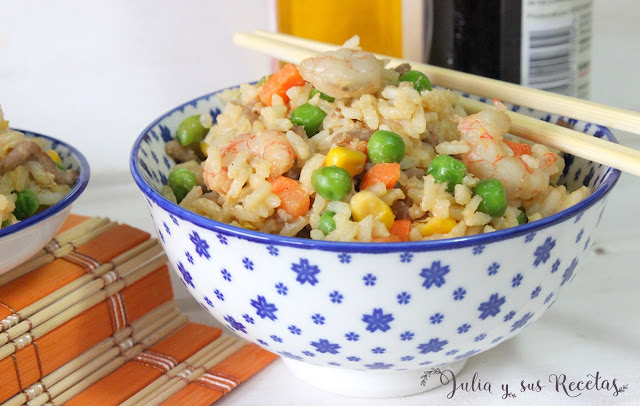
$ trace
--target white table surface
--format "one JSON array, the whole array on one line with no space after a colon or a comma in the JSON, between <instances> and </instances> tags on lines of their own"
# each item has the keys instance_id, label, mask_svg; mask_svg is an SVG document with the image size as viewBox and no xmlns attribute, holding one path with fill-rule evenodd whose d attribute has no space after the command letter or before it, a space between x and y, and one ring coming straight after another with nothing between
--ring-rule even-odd
<instances>
[{"instance_id":1,"label":"white table surface","mask_svg":"<svg viewBox=\"0 0 640 406\"><path fill-rule=\"evenodd\" d=\"M185 1L116 1L88 3L70 0L54 2L39 1L2 3L0 7L0 101L12 125L51 134L77 145L92 161L93 175L89 186L74 208L75 213L108 217L152 232L152 225L141 196L126 170L130 145L147 123L170 107L209 91L239 82L255 79L268 69L269 59L231 46L230 38L233 31L268 27L265 2L251 1L219 2ZM493 405L502 402L515 405L602 405L640 405L640 271L639 178L623 174L611 197L591 251L577 276L543 317L516 337L491 350L471 358L463 372L457 378L459 382L469 382L476 371L481 381L493 383L493 394L485 392L457 393L452 401L446 398L450 386L407 398L380 400L349 399L323 392L293 377L278 359L220 401L225 405L342 405ZM633 0L612 0L595 5L592 82L592 100L640 111L640 82L637 70L640 65L640 11ZM570 380L583 380L599 371L603 378L630 385L627 391L614 398L606 391L589 391L574 399L553 390L547 380L550 374L566 374ZM179 306L197 322L215 324L175 278L174 289ZM521 393L516 390L522 380L535 382L539 378L546 387L539 393ZM616 131L621 143L640 149L640 137ZM508 384L518 398L500 401L500 384ZM233 68L224 62L234 60Z\"/></svg>"}]
</instances>

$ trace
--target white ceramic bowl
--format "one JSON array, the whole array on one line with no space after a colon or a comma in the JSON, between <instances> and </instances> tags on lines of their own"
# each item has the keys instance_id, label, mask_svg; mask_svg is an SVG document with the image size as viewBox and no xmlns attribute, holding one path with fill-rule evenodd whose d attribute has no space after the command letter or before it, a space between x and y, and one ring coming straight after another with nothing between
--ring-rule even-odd
<instances>
[{"instance_id":1,"label":"white ceramic bowl","mask_svg":"<svg viewBox=\"0 0 640 406\"><path fill-rule=\"evenodd\" d=\"M0 229L0 275L23 263L40 250L50 241L63 223L71 209L71 204L77 199L87 186L90 174L90 169L87 160L77 149L70 145L48 136L24 130L16 130L23 132L29 138L39 138L45 140L46 148L55 150L60 156L65 167L78 171L79 177L69 193L64 198L54 205L16 224Z\"/></svg>"},{"instance_id":2,"label":"white ceramic bowl","mask_svg":"<svg viewBox=\"0 0 640 406\"><path fill-rule=\"evenodd\" d=\"M459 371L468 357L491 348L512 337L540 317L555 300L563 286L573 279L599 222L609 193L619 177L619 171L570 156L562 180L569 187L586 184L593 188L593 194L584 201L560 213L541 220L510 229L468 237L434 241L398 243L342 243L283 237L242 229L201 217L165 200L158 192L175 162L166 156L164 146L184 118L197 113L211 112L215 116L224 105L217 92L182 105L155 120L139 137L132 150L130 165L134 179L145 196L153 221L170 261L189 291L214 317L244 338L282 356L295 374L324 389L348 395L370 397L402 396L423 391L436 383L434 378L427 386L420 386L420 376L429 365ZM615 141L608 129L569 119L576 130ZM557 121L560 117L511 106L515 110L550 121Z\"/></svg>"}]
</instances>

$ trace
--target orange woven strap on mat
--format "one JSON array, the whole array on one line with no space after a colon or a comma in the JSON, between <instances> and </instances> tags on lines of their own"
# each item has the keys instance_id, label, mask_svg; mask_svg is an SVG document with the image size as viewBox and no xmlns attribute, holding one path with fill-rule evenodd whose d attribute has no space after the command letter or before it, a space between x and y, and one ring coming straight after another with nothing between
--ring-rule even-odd
<instances>
[{"instance_id":1,"label":"orange woven strap on mat","mask_svg":"<svg viewBox=\"0 0 640 406\"><path fill-rule=\"evenodd\" d=\"M81 406L89 405L96 406L117 405L137 393L170 369L185 360L196 352L216 339L221 335L221 330L216 328L194 323L189 323L178 331L152 347L93 385L70 400L66 405L70 406L74 405Z\"/></svg>"},{"instance_id":2,"label":"orange woven strap on mat","mask_svg":"<svg viewBox=\"0 0 640 406\"><path fill-rule=\"evenodd\" d=\"M253 344L249 344L233 354L161 404L164 406L180 405L199 406L208 406L236 387L239 383L243 382L274 360L277 356Z\"/></svg>"},{"instance_id":3,"label":"orange woven strap on mat","mask_svg":"<svg viewBox=\"0 0 640 406\"><path fill-rule=\"evenodd\" d=\"M41 337L36 337L32 343L19 350L10 357L0 360L0 402L4 401L76 357L122 328L158 306L172 299L173 295L168 267L164 265L143 278L125 288L117 294L98 304Z\"/></svg>"},{"instance_id":4,"label":"orange woven strap on mat","mask_svg":"<svg viewBox=\"0 0 640 406\"><path fill-rule=\"evenodd\" d=\"M20 310L66 285L119 255L133 248L150 238L150 234L127 225L117 225L85 244L80 246L65 257L57 259L5 285L0 287L0 320L19 312ZM78 220L73 218L74 222Z\"/></svg>"}]
</instances>

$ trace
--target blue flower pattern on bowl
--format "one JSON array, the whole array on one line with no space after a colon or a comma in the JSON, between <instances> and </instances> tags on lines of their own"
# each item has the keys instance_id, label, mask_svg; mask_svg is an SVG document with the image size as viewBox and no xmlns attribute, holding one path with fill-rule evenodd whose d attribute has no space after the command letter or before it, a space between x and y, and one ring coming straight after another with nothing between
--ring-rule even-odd
<instances>
[{"instance_id":1,"label":"blue flower pattern on bowl","mask_svg":"<svg viewBox=\"0 0 640 406\"><path fill-rule=\"evenodd\" d=\"M176 108L145 130L131 154L134 177L145 193L149 209L170 261L190 292L212 315L239 335L285 357L323 366L369 370L414 369L461 360L487 350L516 335L542 315L562 288L574 278L606 202L604 192L586 200L580 209L546 223L542 221L507 230L448 243L410 244L350 245L336 243L311 245L316 242L263 235L210 221L206 222L161 198L157 193L170 171L165 162L164 145L182 119L197 112L219 112L223 104L217 92ZM569 156L562 179L568 187L611 185L619 175L618 171ZM576 122L576 129L611 139L611 133L599 126ZM548 121L556 121L562 117L549 115Z\"/></svg>"}]
</instances>

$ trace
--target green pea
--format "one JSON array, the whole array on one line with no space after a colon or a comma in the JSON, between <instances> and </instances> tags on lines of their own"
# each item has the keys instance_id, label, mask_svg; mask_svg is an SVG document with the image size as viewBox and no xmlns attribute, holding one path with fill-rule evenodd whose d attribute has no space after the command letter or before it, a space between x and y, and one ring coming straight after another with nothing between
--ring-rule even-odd
<instances>
[{"instance_id":1,"label":"green pea","mask_svg":"<svg viewBox=\"0 0 640 406\"><path fill-rule=\"evenodd\" d=\"M311 180L314 190L322 197L327 200L342 200L347 194L351 192L352 186L351 176L349 174L345 169L335 166L330 166L317 169L312 173Z\"/></svg>"},{"instance_id":2,"label":"green pea","mask_svg":"<svg viewBox=\"0 0 640 406\"><path fill-rule=\"evenodd\" d=\"M403 159L405 152L405 144L403 139L397 134L390 131L380 130L373 133L367 144L367 151L370 162L374 164L383 163L399 163Z\"/></svg>"},{"instance_id":3,"label":"green pea","mask_svg":"<svg viewBox=\"0 0 640 406\"><path fill-rule=\"evenodd\" d=\"M332 211L327 210L320 216L318 228L322 231L324 235L327 235L336 229L336 224L334 218L333 218L336 213Z\"/></svg>"},{"instance_id":4,"label":"green pea","mask_svg":"<svg viewBox=\"0 0 640 406\"><path fill-rule=\"evenodd\" d=\"M428 168L428 174L432 175L437 183L447 182L447 192L453 192L456 185L461 184L466 173L467 169L465 164L448 155L441 154L434 158L431 162Z\"/></svg>"},{"instance_id":5,"label":"green pea","mask_svg":"<svg viewBox=\"0 0 640 406\"><path fill-rule=\"evenodd\" d=\"M185 146L193 144L198 143L204 139L207 134L208 130L202 126L200 119L200 115L193 115L183 120L178 126L176 136L181 145Z\"/></svg>"},{"instance_id":6,"label":"green pea","mask_svg":"<svg viewBox=\"0 0 640 406\"><path fill-rule=\"evenodd\" d=\"M482 201L478 207L478 211L488 214L493 217L499 217L503 215L507 207L507 200L506 193L503 186L499 180L495 179L487 179L479 182L474 190L474 195L478 195L482 197Z\"/></svg>"},{"instance_id":7,"label":"green pea","mask_svg":"<svg viewBox=\"0 0 640 406\"><path fill-rule=\"evenodd\" d=\"M189 170L185 168L178 168L171 172L168 178L168 184L175 196L178 203L180 203L184 198L197 184L197 182L195 174Z\"/></svg>"},{"instance_id":8,"label":"green pea","mask_svg":"<svg viewBox=\"0 0 640 406\"><path fill-rule=\"evenodd\" d=\"M65 171L68 169L61 164L56 162L55 162L56 166L61 170Z\"/></svg>"},{"instance_id":9,"label":"green pea","mask_svg":"<svg viewBox=\"0 0 640 406\"><path fill-rule=\"evenodd\" d=\"M315 89L312 89L310 94L310 98L314 97L316 94L320 93L320 98L329 102L334 102L335 100L335 98L325 94L321 92L314 88Z\"/></svg>"},{"instance_id":10,"label":"green pea","mask_svg":"<svg viewBox=\"0 0 640 406\"><path fill-rule=\"evenodd\" d=\"M527 218L524 209L521 208L520 210L521 210L520 214L517 216L518 224L521 225L526 223L527 222Z\"/></svg>"},{"instance_id":11,"label":"green pea","mask_svg":"<svg viewBox=\"0 0 640 406\"><path fill-rule=\"evenodd\" d=\"M432 86L429 80L425 74L421 72L414 70L410 70L405 73L400 77L399 81L407 81L413 83L414 89L421 93L422 91L427 90L432 91Z\"/></svg>"},{"instance_id":12,"label":"green pea","mask_svg":"<svg viewBox=\"0 0 640 406\"><path fill-rule=\"evenodd\" d=\"M321 109L308 103L299 106L292 111L290 121L294 124L304 126L307 136L311 137L319 132L319 128L327 114Z\"/></svg>"},{"instance_id":13,"label":"green pea","mask_svg":"<svg viewBox=\"0 0 640 406\"><path fill-rule=\"evenodd\" d=\"M29 189L25 189L17 193L17 198L15 202L15 209L13 212L14 216L19 220L24 220L36 213L39 207L39 203L34 193Z\"/></svg>"},{"instance_id":14,"label":"green pea","mask_svg":"<svg viewBox=\"0 0 640 406\"><path fill-rule=\"evenodd\" d=\"M265 75L264 77L263 75L257 83L258 86L262 86L263 85L267 82L271 75Z\"/></svg>"}]
</instances>

